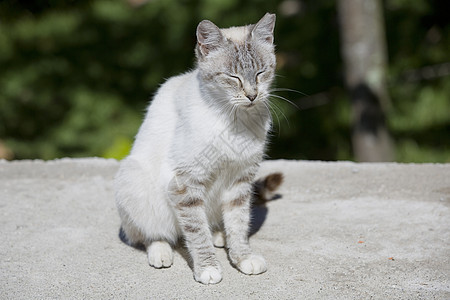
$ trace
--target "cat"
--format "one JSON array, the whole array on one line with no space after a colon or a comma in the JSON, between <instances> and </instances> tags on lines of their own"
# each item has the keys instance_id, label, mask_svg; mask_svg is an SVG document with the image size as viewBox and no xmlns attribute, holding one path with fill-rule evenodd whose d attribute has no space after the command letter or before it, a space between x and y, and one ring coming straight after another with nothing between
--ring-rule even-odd
<instances>
[{"instance_id":1,"label":"cat","mask_svg":"<svg viewBox=\"0 0 450 300\"><path fill-rule=\"evenodd\" d=\"M170 267L173 262L173 248L182 237L190 254L195 281L205 284L215 284L222 280L221 266L215 255L214 246L227 248L229 258L233 266L246 274L260 274L267 270L265 259L251 250L248 237L252 191L256 191L265 198L264 181L255 189L252 184L264 155L268 133L271 127L271 118L268 101L276 64L273 40L275 15L267 13L255 24L221 29L209 20L203 20L197 25L196 68L189 72L169 79L160 87L149 106L144 120L139 130L129 156L122 160L115 178L115 198L121 221L121 236L130 245L143 244L146 248L149 264L156 268ZM282 176L275 174L267 191L272 192L281 184Z\"/></svg>"}]
</instances>

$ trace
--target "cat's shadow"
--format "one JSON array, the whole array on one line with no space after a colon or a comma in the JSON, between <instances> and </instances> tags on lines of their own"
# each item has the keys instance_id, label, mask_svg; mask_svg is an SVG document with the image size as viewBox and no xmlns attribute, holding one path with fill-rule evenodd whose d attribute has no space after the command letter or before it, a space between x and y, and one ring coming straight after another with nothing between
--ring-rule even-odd
<instances>
[{"instance_id":1,"label":"cat's shadow","mask_svg":"<svg viewBox=\"0 0 450 300\"><path fill-rule=\"evenodd\" d=\"M265 202L264 204L258 205L253 205L251 209L251 217L249 233L249 237L250 237L259 231L264 223L267 217L268 213L268 208ZM269 201L273 201L281 198L283 197L279 194L275 194Z\"/></svg>"}]
</instances>

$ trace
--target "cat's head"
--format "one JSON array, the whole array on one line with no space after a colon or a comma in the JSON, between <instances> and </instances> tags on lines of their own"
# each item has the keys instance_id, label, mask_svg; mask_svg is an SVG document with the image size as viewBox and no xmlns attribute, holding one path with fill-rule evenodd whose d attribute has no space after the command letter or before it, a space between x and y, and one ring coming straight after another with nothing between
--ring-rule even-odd
<instances>
[{"instance_id":1,"label":"cat's head","mask_svg":"<svg viewBox=\"0 0 450 300\"><path fill-rule=\"evenodd\" d=\"M270 86L273 81L276 63L273 41L273 33L275 22L275 15L266 13L258 23L245 26L220 29L213 22L206 20L200 22L197 28L197 39L196 56L202 87L213 99L223 105L228 105L246 108L262 105L268 98Z\"/></svg>"}]
</instances>

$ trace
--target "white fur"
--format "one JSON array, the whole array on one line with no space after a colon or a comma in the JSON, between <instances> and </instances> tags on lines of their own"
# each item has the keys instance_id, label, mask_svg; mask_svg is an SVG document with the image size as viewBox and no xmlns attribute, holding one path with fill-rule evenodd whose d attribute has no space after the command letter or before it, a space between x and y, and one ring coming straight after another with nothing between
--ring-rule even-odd
<instances>
[{"instance_id":1,"label":"white fur","mask_svg":"<svg viewBox=\"0 0 450 300\"><path fill-rule=\"evenodd\" d=\"M222 275L221 271L216 268L210 267L206 267L200 274L196 274L194 275L196 280L201 283L206 284L215 284L221 281L222 279Z\"/></svg>"},{"instance_id":2,"label":"white fur","mask_svg":"<svg viewBox=\"0 0 450 300\"><path fill-rule=\"evenodd\" d=\"M254 131L260 134L259 138L250 134L247 139L235 133L242 129L233 129L227 121L208 106L201 97L196 70L186 74L169 79L160 89L149 108L144 121L137 135L136 140L129 156L123 160L116 178L116 196L119 212L124 222L124 231L129 234L126 227L128 223L139 230L142 234L135 242L142 242L165 239L174 245L181 234L168 193L169 184L175 177L175 169L180 166L192 166L191 172L202 176L204 169L197 165L199 160L208 162L202 153L211 149L217 149L221 151L210 155L225 157L236 163L227 165L228 170L222 170L221 175L209 189L209 198L213 201L207 202L210 222L213 226L221 222L219 200L224 194L229 198L235 197L235 192L222 189L231 185L233 180L250 165L257 163L262 159L265 143L265 134L270 125L269 115L263 115L265 123L262 128L255 127ZM243 128L247 125L237 124ZM246 146L243 150L241 144Z\"/></svg>"},{"instance_id":3,"label":"white fur","mask_svg":"<svg viewBox=\"0 0 450 300\"><path fill-rule=\"evenodd\" d=\"M216 231L213 236L213 242L214 246L218 248L222 248L225 247L225 237L223 232L221 231Z\"/></svg>"},{"instance_id":4,"label":"white fur","mask_svg":"<svg viewBox=\"0 0 450 300\"><path fill-rule=\"evenodd\" d=\"M221 30L221 31L225 37L237 43L238 43L246 38L245 37L250 33L250 26L242 26L238 27L233 27L222 29Z\"/></svg>"},{"instance_id":5,"label":"white fur","mask_svg":"<svg viewBox=\"0 0 450 300\"><path fill-rule=\"evenodd\" d=\"M251 87L259 96L252 101L246 97L247 81L242 87L230 85L229 77L208 81L208 72L227 65L220 53L231 53L229 48L218 44L200 53L198 69L170 79L161 86L149 107L130 154L121 164L115 179L116 201L126 238L130 244L143 243L147 248L149 264L157 268L168 267L174 262L171 246L175 244L183 234L194 263L194 276L197 281L207 284L219 282L222 278L220 265L214 256L212 230L226 230L226 243L232 263L247 274L259 274L267 269L263 258L253 255L249 247L246 232L248 228L251 182L242 182L241 178L248 178L254 175L263 156L267 132L270 128L270 113L267 106L268 89L273 76L274 61L273 46L265 41L253 41L256 52L265 57L270 65L266 70L265 80L257 87L254 82ZM238 27L217 32L218 28L210 22L203 22L200 35L203 41L222 35L236 39L245 39L249 32L248 27ZM202 199L201 207L179 208L188 197ZM225 246L222 234L214 239L216 245ZM246 198L239 206L232 202L241 197ZM274 22L274 15L266 15L263 20ZM192 187L192 182L200 182L201 189ZM244 52L242 59L248 59ZM256 76L250 73L245 76ZM188 195L184 194L189 187Z\"/></svg>"},{"instance_id":6,"label":"white fur","mask_svg":"<svg viewBox=\"0 0 450 300\"><path fill-rule=\"evenodd\" d=\"M171 247L167 242L163 241L155 241L151 243L148 249L148 260L150 265L156 268L160 268L164 267L166 268L171 266L173 262L173 251Z\"/></svg>"},{"instance_id":7,"label":"white fur","mask_svg":"<svg viewBox=\"0 0 450 300\"><path fill-rule=\"evenodd\" d=\"M244 273L250 275L254 275L262 273L266 271L267 270L266 263L263 257L262 257L258 255L251 255L251 256L245 259L239 263L239 269Z\"/></svg>"}]
</instances>

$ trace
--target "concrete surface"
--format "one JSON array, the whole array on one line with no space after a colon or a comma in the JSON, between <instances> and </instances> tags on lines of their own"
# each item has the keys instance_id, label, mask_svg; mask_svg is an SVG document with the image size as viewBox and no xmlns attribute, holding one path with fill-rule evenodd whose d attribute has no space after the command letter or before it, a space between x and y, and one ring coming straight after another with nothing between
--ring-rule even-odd
<instances>
[{"instance_id":1,"label":"concrete surface","mask_svg":"<svg viewBox=\"0 0 450 300\"><path fill-rule=\"evenodd\" d=\"M286 180L280 191L282 198L269 204L266 218L260 229L251 238L252 247L266 258L269 269L264 275L246 276L231 267L222 248L216 251L224 269L224 279L219 285L205 286L195 282L182 250L177 251L172 268L159 270L149 267L145 253L125 245L118 238L119 221L113 198L113 177L118 165L115 160L90 159L66 159L46 162L38 161L0 162L1 260L0 299L256 299L450 299L450 165L357 164L346 162L333 163L292 161L268 161L263 164L260 174L276 171L284 171Z\"/></svg>"}]
</instances>

